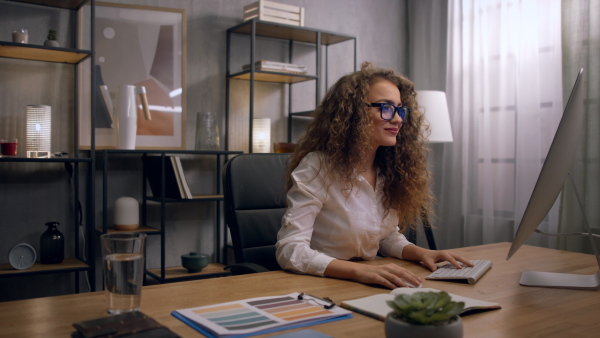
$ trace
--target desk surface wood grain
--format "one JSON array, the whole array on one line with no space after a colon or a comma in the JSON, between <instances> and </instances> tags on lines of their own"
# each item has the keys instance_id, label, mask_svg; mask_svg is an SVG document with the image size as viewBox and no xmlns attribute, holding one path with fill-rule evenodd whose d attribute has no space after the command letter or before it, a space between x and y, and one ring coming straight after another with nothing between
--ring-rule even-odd
<instances>
[{"instance_id":1,"label":"desk surface wood grain","mask_svg":"<svg viewBox=\"0 0 600 338\"><path fill-rule=\"evenodd\" d=\"M588 291L527 287L518 284L521 272L526 270L591 274L597 272L598 267L594 256L529 246L523 246L510 261L505 261L510 243L498 243L452 250L470 259L488 259L494 262L493 267L474 285L451 282L424 280L423 286L447 291L452 293L482 300L501 303L502 309L473 314L463 317L465 337L590 337L597 336L600 331L600 291ZM349 281L275 271L264 273L149 286L143 288L141 310L183 337L201 337L202 335L171 315L172 310L194 307L255 297L270 296L295 292L305 292L318 296L331 298L336 302L387 292L390 290ZM104 292L87 293L0 303L0 337L65 337L74 331L72 323L105 316ZM309 327L334 337L384 337L384 327L383 322L355 313L351 319ZM363 264L379 264L394 262L411 270L423 278L430 272L419 264L388 258L366 262Z\"/></svg>"}]
</instances>

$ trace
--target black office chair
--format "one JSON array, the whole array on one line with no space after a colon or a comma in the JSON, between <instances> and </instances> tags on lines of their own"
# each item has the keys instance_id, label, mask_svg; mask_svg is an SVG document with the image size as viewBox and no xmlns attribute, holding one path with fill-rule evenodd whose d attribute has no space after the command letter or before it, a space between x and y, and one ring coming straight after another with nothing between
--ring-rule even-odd
<instances>
[{"instance_id":1,"label":"black office chair","mask_svg":"<svg viewBox=\"0 0 600 338\"><path fill-rule=\"evenodd\" d=\"M230 231L235 259L235 264L227 267L234 275L268 271L281 269L276 260L275 251L275 244L277 240L277 233L281 225L281 220L286 210L286 192L284 188L286 167L289 154L272 153L268 154L242 154L231 159L224 165L222 178L223 180L225 220Z\"/></svg>"},{"instance_id":2,"label":"black office chair","mask_svg":"<svg viewBox=\"0 0 600 338\"><path fill-rule=\"evenodd\" d=\"M422 224L423 228L425 234L429 249L433 250L437 250L437 248L434 237L431 224L429 222L427 215L425 214L422 220ZM417 231L412 228L407 228L405 235L409 241L416 244L417 240Z\"/></svg>"},{"instance_id":3,"label":"black office chair","mask_svg":"<svg viewBox=\"0 0 600 338\"><path fill-rule=\"evenodd\" d=\"M235 264L227 267L234 275L269 271L281 269L276 260L275 251L275 244L277 240L277 233L281 225L281 220L286 210L286 192L284 188L286 167L289 154L272 154L244 154L234 157L225 164L222 175L224 192L225 220L231 234L235 260ZM425 231L430 249L435 249L435 244L430 226L424 222ZM412 242L416 242L416 232L410 228L406 237Z\"/></svg>"}]
</instances>

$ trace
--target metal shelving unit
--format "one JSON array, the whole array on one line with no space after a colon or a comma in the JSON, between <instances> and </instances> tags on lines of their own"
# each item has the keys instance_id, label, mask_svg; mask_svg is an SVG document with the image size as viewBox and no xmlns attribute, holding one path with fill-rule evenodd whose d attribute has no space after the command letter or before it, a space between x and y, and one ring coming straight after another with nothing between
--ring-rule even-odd
<instances>
[{"instance_id":1,"label":"metal shelving unit","mask_svg":"<svg viewBox=\"0 0 600 338\"><path fill-rule=\"evenodd\" d=\"M230 80L245 80L250 81L249 118L249 152L252 152L252 132L254 112L254 89L255 81L271 82L288 84L289 95L288 106L288 142L291 142L293 118L297 116L311 116L312 111L304 112L292 112L292 84L308 81L315 81L316 98L315 107L321 101L321 65L323 61L322 48L324 46L325 60L325 81L327 85L328 46L352 40L354 44L354 70L356 70L357 57L356 52L356 37L321 30L257 20L246 21L227 30L226 75L227 79L226 96L226 125L224 129L228 130L230 95ZM257 37L269 38L288 41L289 49L287 62L293 63L293 48L295 43L313 44L315 48L316 68L316 75L286 73L260 70L255 70L256 52L256 43ZM231 74L231 34L236 34L249 36L250 40L249 60L250 70ZM225 149L228 149L228 140L225 138Z\"/></svg>"},{"instance_id":2,"label":"metal shelving unit","mask_svg":"<svg viewBox=\"0 0 600 338\"><path fill-rule=\"evenodd\" d=\"M16 157L12 158L0 157L0 163L44 163L50 166L63 163L67 171L72 175L73 185L73 196L70 202L74 204L72 219L74 225L74 231L71 235L75 240L74 258L66 258L61 264L45 264L35 263L31 268L24 270L15 270L8 264L0 264L0 278L59 273L75 273L75 292L79 292L79 272L87 272L91 290L95 290L95 250L93 238L94 220L94 205L93 201L94 193L93 174L95 159L94 143L92 143L88 156L80 157L79 146L79 119L78 102L79 94L75 85L74 123L73 140L74 148L72 157L32 158ZM33 5L47 6L77 12L81 11L85 5L90 4L90 17L92 46L90 50L84 50L76 48L49 47L40 45L15 43L6 41L0 41L0 58L9 58L41 62L67 63L76 66L86 59L91 58L91 70L94 66L93 55L94 55L93 38L95 0L73 0L69 1L57 0L26 0L22 1L12 0L12 2ZM85 220L87 228L86 243L86 253L82 255L79 230L80 216L83 220L83 209L80 204L80 187L82 178L80 176L80 165L86 165L86 207L87 213ZM82 34L79 30L80 22L75 22L71 30L77 34ZM91 106L93 107L95 100L94 94L91 95ZM94 127L92 118L91 133L94 140ZM77 75L74 81L78 81Z\"/></svg>"}]
</instances>

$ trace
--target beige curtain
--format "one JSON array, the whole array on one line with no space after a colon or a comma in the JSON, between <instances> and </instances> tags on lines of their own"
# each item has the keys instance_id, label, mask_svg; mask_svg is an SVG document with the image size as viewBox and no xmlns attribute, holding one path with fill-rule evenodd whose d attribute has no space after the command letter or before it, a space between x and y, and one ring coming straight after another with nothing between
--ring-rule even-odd
<instances>
[{"instance_id":1,"label":"beige curtain","mask_svg":"<svg viewBox=\"0 0 600 338\"><path fill-rule=\"evenodd\" d=\"M512 240L527 205L562 113L560 3L556 0L451 0L449 10L447 93L455 139L448 156L444 156L441 202L441 221L452 221L449 226L462 236L463 245L478 245ZM557 202L539 227L542 231L554 232L558 231L559 208ZM556 238L534 235L527 244L550 247L556 247Z\"/></svg>"},{"instance_id":2,"label":"beige curtain","mask_svg":"<svg viewBox=\"0 0 600 338\"><path fill-rule=\"evenodd\" d=\"M562 38L564 103L568 98L573 84L580 68L584 68L584 82L586 97L584 104L586 112L586 119L575 161L571 170L571 174L575 182L591 227L596 234L600 228L600 1L594 0L563 0L561 9L562 15ZM576 199L571 182L567 180L561 199L559 231L564 233L579 232L585 232L582 213ZM587 237L562 237L559 241L559 248L565 250L592 253L591 244Z\"/></svg>"}]
</instances>

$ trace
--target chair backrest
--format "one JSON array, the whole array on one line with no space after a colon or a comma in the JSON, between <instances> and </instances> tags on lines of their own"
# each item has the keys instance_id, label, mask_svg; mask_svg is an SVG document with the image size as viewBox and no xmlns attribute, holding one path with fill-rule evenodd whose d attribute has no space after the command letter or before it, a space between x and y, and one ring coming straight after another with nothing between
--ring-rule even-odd
<instances>
[{"instance_id":1,"label":"chair backrest","mask_svg":"<svg viewBox=\"0 0 600 338\"><path fill-rule=\"evenodd\" d=\"M256 263L270 270L277 270L281 269L275 258L275 244L277 240L277 233L281 225L281 220L286 210L286 193L284 187L286 167L289 154L270 153L272 154L243 154L230 159L223 168L223 179L225 214L225 220L230 230L236 263Z\"/></svg>"}]
</instances>

